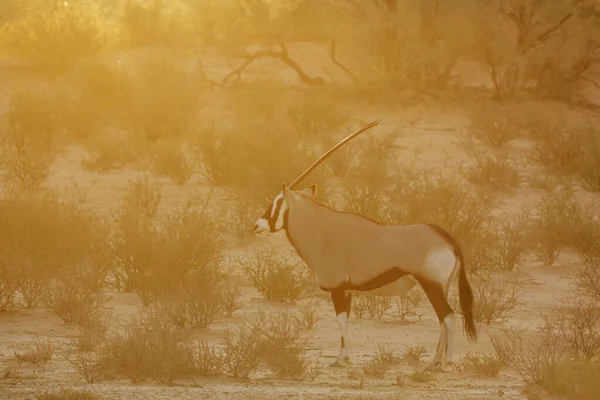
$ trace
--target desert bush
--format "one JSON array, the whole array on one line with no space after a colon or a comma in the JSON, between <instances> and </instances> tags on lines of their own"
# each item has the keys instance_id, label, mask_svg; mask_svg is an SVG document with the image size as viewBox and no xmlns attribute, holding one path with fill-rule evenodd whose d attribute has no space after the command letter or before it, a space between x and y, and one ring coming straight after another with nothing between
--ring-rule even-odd
<instances>
[{"instance_id":1,"label":"desert bush","mask_svg":"<svg viewBox=\"0 0 600 400\"><path fill-rule=\"evenodd\" d=\"M21 270L22 274L22 278L20 283L18 287L19 292L21 295L25 308L30 309L36 306L40 303L45 287L45 282L40 278L32 274L25 273Z\"/></svg>"},{"instance_id":2,"label":"desert bush","mask_svg":"<svg viewBox=\"0 0 600 400\"><path fill-rule=\"evenodd\" d=\"M600 132L597 127L597 122L589 120L586 123L576 128L574 135L581 137L581 146L575 160L575 179L580 182L581 186L586 190L592 192L600 192Z\"/></svg>"},{"instance_id":3,"label":"desert bush","mask_svg":"<svg viewBox=\"0 0 600 400\"><path fill-rule=\"evenodd\" d=\"M243 308L245 304L243 297L242 291L239 285L228 281L221 290L222 300L223 307L226 315L230 317L233 313L239 309Z\"/></svg>"},{"instance_id":4,"label":"desert bush","mask_svg":"<svg viewBox=\"0 0 600 400\"><path fill-rule=\"evenodd\" d=\"M223 374L223 366L224 362L222 353L217 350L215 345L210 343L202 337L197 343L195 347L194 358L194 366L195 372L201 376L217 376Z\"/></svg>"},{"instance_id":5,"label":"desert bush","mask_svg":"<svg viewBox=\"0 0 600 400\"><path fill-rule=\"evenodd\" d=\"M461 24L461 29L456 29L456 25L451 23L458 14L454 8L436 4L435 12L427 13L425 4L405 3L397 3L397 12L389 12L383 2L355 3L345 3L336 5L344 11L340 16L343 35L337 29L334 36L340 41L340 48L356 59L348 66L358 82L366 88L385 90L413 90L424 92L445 88L458 55L471 40L472 34L466 32L472 24ZM435 40L438 35L453 38L450 40Z\"/></svg>"},{"instance_id":6,"label":"desert bush","mask_svg":"<svg viewBox=\"0 0 600 400\"><path fill-rule=\"evenodd\" d=\"M85 390L74 390L66 389L62 390L53 392L46 392L36 395L36 400L101 400L104 398Z\"/></svg>"},{"instance_id":7,"label":"desert bush","mask_svg":"<svg viewBox=\"0 0 600 400\"><path fill-rule=\"evenodd\" d=\"M494 349L495 357L502 365L512 365L512 364L517 356L517 352L519 352L524 339L524 332L522 329L513 328L509 329L505 329L501 331L489 333L489 337Z\"/></svg>"},{"instance_id":8,"label":"desert bush","mask_svg":"<svg viewBox=\"0 0 600 400\"><path fill-rule=\"evenodd\" d=\"M126 84L122 87L124 106L119 114L116 122L125 131L131 134L133 139L140 143L156 142L162 139L168 139L183 138L190 130L191 123L195 123L200 104L199 99L201 91L201 86L190 74L174 64L171 57L163 51L142 58L134 72L127 77Z\"/></svg>"},{"instance_id":9,"label":"desert bush","mask_svg":"<svg viewBox=\"0 0 600 400\"><path fill-rule=\"evenodd\" d=\"M496 377L500 372L502 364L496 357L494 354L475 354L468 352L460 359L459 363L461 370L472 370L489 377Z\"/></svg>"},{"instance_id":10,"label":"desert bush","mask_svg":"<svg viewBox=\"0 0 600 400\"><path fill-rule=\"evenodd\" d=\"M562 125L548 127L538 132L536 137L537 141L533 151L532 160L545 167L548 172L556 174L571 175L576 169L576 160L581 155L583 148L589 144L583 142L583 136L578 134Z\"/></svg>"},{"instance_id":11,"label":"desert bush","mask_svg":"<svg viewBox=\"0 0 600 400\"><path fill-rule=\"evenodd\" d=\"M597 361L564 361L559 363L547 366L542 370L541 377L539 384L548 394L570 400L591 400L596 398L600 387L598 377L600 374L600 363Z\"/></svg>"},{"instance_id":12,"label":"desert bush","mask_svg":"<svg viewBox=\"0 0 600 400\"><path fill-rule=\"evenodd\" d=\"M116 261L114 271L117 283L123 284L123 290L136 290L147 304L155 300L163 294L167 295L171 291L177 292L178 282L182 282L188 273L200 272L212 273L218 270L222 252L222 243L216 222L207 210L210 194L204 198L192 195L187 203L158 214L153 218L147 218L158 202L156 189L146 188L151 191L144 193L145 201L139 198L131 203L124 202L119 215L119 228L115 236L113 249Z\"/></svg>"},{"instance_id":13,"label":"desert bush","mask_svg":"<svg viewBox=\"0 0 600 400\"><path fill-rule=\"evenodd\" d=\"M81 164L83 169L94 172L106 172L116 170L121 170L127 163L136 159L135 151L133 144L129 142L127 138L121 135L105 133L98 135L92 137L86 142L86 146L88 153L82 157Z\"/></svg>"},{"instance_id":14,"label":"desert bush","mask_svg":"<svg viewBox=\"0 0 600 400\"><path fill-rule=\"evenodd\" d=\"M22 277L16 269L4 261L0 261L0 311L4 311L13 309L17 307L16 297L15 297L22 283Z\"/></svg>"},{"instance_id":15,"label":"desert bush","mask_svg":"<svg viewBox=\"0 0 600 400\"><path fill-rule=\"evenodd\" d=\"M46 288L42 296L42 303L46 309L60 317L65 323L72 324L85 324L97 318L106 311L106 302L107 300L102 291L102 287L103 279L96 277L92 271L87 274L78 276L65 276L51 279Z\"/></svg>"},{"instance_id":16,"label":"desert bush","mask_svg":"<svg viewBox=\"0 0 600 400\"><path fill-rule=\"evenodd\" d=\"M308 337L304 328L300 320L295 316L287 312L283 312L267 317L263 314L256 323L260 328L263 339L261 345L264 350L264 354L263 359L270 370L277 378L286 378L299 379L305 376L309 371L310 364L305 354Z\"/></svg>"},{"instance_id":17,"label":"desert bush","mask_svg":"<svg viewBox=\"0 0 600 400\"><path fill-rule=\"evenodd\" d=\"M45 181L49 174L49 170L57 154L57 148L60 126L51 107L52 102L49 96L27 92L20 92L12 96L9 106L0 123L0 146L2 157L2 165L6 170L6 176L8 183L19 189L36 189Z\"/></svg>"},{"instance_id":18,"label":"desert bush","mask_svg":"<svg viewBox=\"0 0 600 400\"><path fill-rule=\"evenodd\" d=\"M194 352L190 338L186 333L172 324L168 318L151 312L147 312L133 317L123 329L117 332L104 343L101 350L102 358L101 362L103 373L126 377L133 382L139 382L149 380L156 382L165 382L172 383L177 379L193 375L195 369Z\"/></svg>"},{"instance_id":19,"label":"desert bush","mask_svg":"<svg viewBox=\"0 0 600 400\"><path fill-rule=\"evenodd\" d=\"M223 334L224 346L222 355L223 359L224 373L228 376L236 378L248 378L257 370L264 353L262 332L258 326L250 323L243 323L237 325L236 329L227 328Z\"/></svg>"},{"instance_id":20,"label":"desert bush","mask_svg":"<svg viewBox=\"0 0 600 400\"><path fill-rule=\"evenodd\" d=\"M191 271L172 287L163 293L159 293L153 302L159 311L170 318L173 324L181 328L206 328L225 314L223 293L227 276L221 269L207 266L199 270Z\"/></svg>"},{"instance_id":21,"label":"desert bush","mask_svg":"<svg viewBox=\"0 0 600 400\"><path fill-rule=\"evenodd\" d=\"M186 19L187 7L178 2L167 2L163 0L155 0L148 2L143 2L135 0L127 0L124 5L124 11L121 17L121 22L125 44L132 47L163 46L169 47L180 46L185 42L191 31L190 21Z\"/></svg>"},{"instance_id":22,"label":"desert bush","mask_svg":"<svg viewBox=\"0 0 600 400\"><path fill-rule=\"evenodd\" d=\"M57 1L50 1L43 6L37 5L34 9L29 9L20 18L13 21L6 27L2 43L7 52L18 59L25 60L40 72L47 74L58 74L66 72L79 61L92 57L101 49L104 41L103 34L98 21L89 10L89 5L70 4L66 6Z\"/></svg>"},{"instance_id":23,"label":"desert bush","mask_svg":"<svg viewBox=\"0 0 600 400\"><path fill-rule=\"evenodd\" d=\"M466 179L475 184L487 187L497 191L513 189L518 187L522 180L519 170L519 162L505 155L485 155L480 153L475 156L475 164L462 172Z\"/></svg>"},{"instance_id":24,"label":"desert bush","mask_svg":"<svg viewBox=\"0 0 600 400\"><path fill-rule=\"evenodd\" d=\"M54 354L55 348L49 339L45 341L40 340L39 337L33 337L33 345L27 352L23 353L19 353L15 352L15 357L18 362L26 362L36 364L40 364L44 363L48 361L52 358Z\"/></svg>"},{"instance_id":25,"label":"desert bush","mask_svg":"<svg viewBox=\"0 0 600 400\"><path fill-rule=\"evenodd\" d=\"M540 382L542 378L542 371L548 366L555 365L563 358L564 352L559 335L553 331L552 327L545 324L538 328L535 337L521 340L515 344L515 350L512 364L518 371L525 383L531 384Z\"/></svg>"},{"instance_id":26,"label":"desert bush","mask_svg":"<svg viewBox=\"0 0 600 400\"><path fill-rule=\"evenodd\" d=\"M370 359L363 367L363 371L365 374L373 376L377 378L383 378L385 373L391 367L398 364L402 361L402 357L395 354L393 350L387 349L379 345L377 349L374 352Z\"/></svg>"},{"instance_id":27,"label":"desert bush","mask_svg":"<svg viewBox=\"0 0 600 400\"><path fill-rule=\"evenodd\" d=\"M130 181L123 195L123 208L133 213L138 213L148 218L152 218L156 215L162 199L162 185L158 179L151 179L149 175L145 173L143 177L139 177L132 181Z\"/></svg>"},{"instance_id":28,"label":"desert bush","mask_svg":"<svg viewBox=\"0 0 600 400\"><path fill-rule=\"evenodd\" d=\"M435 379L430 371L422 370L415 370L411 375L410 373L409 377L413 382L422 383L427 383L432 381Z\"/></svg>"},{"instance_id":29,"label":"desert bush","mask_svg":"<svg viewBox=\"0 0 600 400\"><path fill-rule=\"evenodd\" d=\"M417 366L421 362L424 355L428 353L425 347L421 345L417 346L410 346L405 349L402 355L402 360L413 366Z\"/></svg>"},{"instance_id":30,"label":"desert bush","mask_svg":"<svg viewBox=\"0 0 600 400\"><path fill-rule=\"evenodd\" d=\"M564 298L566 304L552 310L545 316L545 322L548 328L552 330L559 338L563 349L566 354L577 359L592 360L600 357L600 316L598 312L599 303L596 299L576 296L571 302Z\"/></svg>"},{"instance_id":31,"label":"desert bush","mask_svg":"<svg viewBox=\"0 0 600 400\"><path fill-rule=\"evenodd\" d=\"M519 303L518 299L522 291L522 284L519 282L507 282L497 283L489 277L473 284L474 304L474 308L473 312L475 321L484 322L488 325L496 321L505 321L512 313Z\"/></svg>"},{"instance_id":32,"label":"desert bush","mask_svg":"<svg viewBox=\"0 0 600 400\"><path fill-rule=\"evenodd\" d=\"M308 277L305 271L305 267L291 257L278 254L273 250L262 250L257 252L253 259L248 259L238 260L251 284L268 300L293 303L300 299L302 295L310 285Z\"/></svg>"},{"instance_id":33,"label":"desert bush","mask_svg":"<svg viewBox=\"0 0 600 400\"><path fill-rule=\"evenodd\" d=\"M421 315L417 314L416 309L421 303L424 297L424 293L420 287L416 287L406 293L402 294L396 301L397 310L397 314L401 319L401 321L406 322L408 316L417 317L420 319Z\"/></svg>"},{"instance_id":34,"label":"desert bush","mask_svg":"<svg viewBox=\"0 0 600 400\"><path fill-rule=\"evenodd\" d=\"M500 232L497 244L497 250L499 261L498 267L504 271L511 271L517 268L529 249L527 233L528 225L528 212L521 212L514 216L505 214L498 217L496 223Z\"/></svg>"},{"instance_id":35,"label":"desert bush","mask_svg":"<svg viewBox=\"0 0 600 400\"><path fill-rule=\"evenodd\" d=\"M5 229L0 232L1 241L0 253L8 271L14 268L18 269L19 279L19 288L26 305L32 305L40 298L46 306L61 308L60 303L66 301L63 305L71 309L68 319L79 315L76 319L86 314L83 310L95 307L96 301L100 302L98 293L104 278L108 255L107 248L107 227L102 219L71 198L61 198L55 193L23 193L7 197L0 201L0 222ZM90 301L84 304L69 304L76 299Z\"/></svg>"},{"instance_id":36,"label":"desert bush","mask_svg":"<svg viewBox=\"0 0 600 400\"><path fill-rule=\"evenodd\" d=\"M106 336L108 329L113 321L113 316L109 310L104 310L104 312L95 314L86 321L77 326L77 335L75 338L76 349L80 352L86 352L95 351L103 342Z\"/></svg>"},{"instance_id":37,"label":"desert bush","mask_svg":"<svg viewBox=\"0 0 600 400\"><path fill-rule=\"evenodd\" d=\"M318 310L321 303L321 299L313 297L311 297L300 301L300 321L305 330L312 330L321 318L319 315Z\"/></svg>"},{"instance_id":38,"label":"desert bush","mask_svg":"<svg viewBox=\"0 0 600 400\"><path fill-rule=\"evenodd\" d=\"M577 286L580 291L584 294L588 296L597 301L600 301L600 269L597 264L590 261L586 261L583 266L578 269Z\"/></svg>"},{"instance_id":39,"label":"desert bush","mask_svg":"<svg viewBox=\"0 0 600 400\"><path fill-rule=\"evenodd\" d=\"M318 140L324 136L328 136L332 133L336 133L345 125L349 122L349 117L344 113L339 105L339 100L334 98L330 95L325 94L322 89L307 89L286 111L288 117L292 122L295 130L300 138L314 138Z\"/></svg>"},{"instance_id":40,"label":"desert bush","mask_svg":"<svg viewBox=\"0 0 600 400\"><path fill-rule=\"evenodd\" d=\"M157 173L167 176L177 185L182 185L189 180L194 172L195 167L190 157L185 150L180 142L164 141L157 143L152 153L151 159L154 167Z\"/></svg>"},{"instance_id":41,"label":"desert bush","mask_svg":"<svg viewBox=\"0 0 600 400\"><path fill-rule=\"evenodd\" d=\"M258 202L255 195L243 191L237 192L227 205L223 205L223 210L219 213L221 216L221 226L223 231L242 241L249 240L255 236L252 228L255 221L264 211L265 205L262 201Z\"/></svg>"},{"instance_id":42,"label":"desert bush","mask_svg":"<svg viewBox=\"0 0 600 400\"><path fill-rule=\"evenodd\" d=\"M392 307L391 304L391 298L389 297L378 296L374 295L361 293L357 295L353 296L353 301L352 312L358 319L363 318L366 313L372 318L380 319L389 312Z\"/></svg>"},{"instance_id":43,"label":"desert bush","mask_svg":"<svg viewBox=\"0 0 600 400\"><path fill-rule=\"evenodd\" d=\"M76 368L81 377L88 383L95 383L101 378L103 373L102 368L102 357L100 354L92 352L75 352L66 358L69 363Z\"/></svg>"},{"instance_id":44,"label":"desert bush","mask_svg":"<svg viewBox=\"0 0 600 400\"><path fill-rule=\"evenodd\" d=\"M504 147L512 141L517 138L519 134L518 127L511 123L510 119L500 113L496 113L489 109L482 108L472 113L471 118L471 123L468 129L468 138L475 141L497 148Z\"/></svg>"}]
</instances>

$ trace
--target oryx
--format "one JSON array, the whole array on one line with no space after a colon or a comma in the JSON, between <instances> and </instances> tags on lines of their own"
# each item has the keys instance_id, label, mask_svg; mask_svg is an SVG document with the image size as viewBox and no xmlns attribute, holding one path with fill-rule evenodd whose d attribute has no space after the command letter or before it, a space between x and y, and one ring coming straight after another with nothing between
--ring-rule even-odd
<instances>
[{"instance_id":1,"label":"oryx","mask_svg":"<svg viewBox=\"0 0 600 400\"><path fill-rule=\"evenodd\" d=\"M472 313L473 296L467 277L460 247L451 235L438 226L422 224L399 226L386 226L359 214L338 211L315 200L316 184L298 192L291 189L296 184L338 147L379 122L375 121L349 136L324 155L288 187L282 184L282 190L254 226L255 233L285 231L289 241L313 273L317 284L323 290L330 292L341 333L341 349L336 364L344 365L347 356L348 342L347 333L352 291L366 291L385 296L401 295L411 289L418 281L434 308L440 323L440 336L437 349L430 367L439 366L445 370L447 363L452 363L455 319L453 310L448 301L449 287L454 276L458 272L459 299L463 317L465 331L471 341L477 340L477 332Z\"/></svg>"}]
</instances>

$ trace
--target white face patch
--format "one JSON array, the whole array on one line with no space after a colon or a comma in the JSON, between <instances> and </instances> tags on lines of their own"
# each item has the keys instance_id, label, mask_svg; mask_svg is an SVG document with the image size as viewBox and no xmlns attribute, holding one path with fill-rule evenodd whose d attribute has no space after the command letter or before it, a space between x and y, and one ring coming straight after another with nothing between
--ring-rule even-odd
<instances>
[{"instance_id":1,"label":"white face patch","mask_svg":"<svg viewBox=\"0 0 600 400\"><path fill-rule=\"evenodd\" d=\"M283 193L280 193L274 200L272 205L271 212L271 217L272 219L275 215L276 210L277 212L277 204L279 200L283 198Z\"/></svg>"},{"instance_id":2,"label":"white face patch","mask_svg":"<svg viewBox=\"0 0 600 400\"><path fill-rule=\"evenodd\" d=\"M279 210L276 221L274 225L275 229L275 231L281 230L284 226L284 217L288 206L286 200L282 200L281 205L279 208Z\"/></svg>"}]
</instances>

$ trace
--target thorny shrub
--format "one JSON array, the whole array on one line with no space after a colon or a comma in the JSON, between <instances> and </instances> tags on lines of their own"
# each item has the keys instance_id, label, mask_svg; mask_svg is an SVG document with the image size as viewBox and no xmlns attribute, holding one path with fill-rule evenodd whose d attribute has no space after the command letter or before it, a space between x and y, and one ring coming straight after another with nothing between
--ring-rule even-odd
<instances>
[{"instance_id":1,"label":"thorny shrub","mask_svg":"<svg viewBox=\"0 0 600 400\"><path fill-rule=\"evenodd\" d=\"M55 350L54 344L48 339L45 341L40 340L39 337L34 337L32 345L28 351L24 353L19 353L15 352L15 357L19 363L26 362L36 364L40 364L44 363L48 361L53 357Z\"/></svg>"},{"instance_id":2,"label":"thorny shrub","mask_svg":"<svg viewBox=\"0 0 600 400\"><path fill-rule=\"evenodd\" d=\"M502 364L494 354L475 354L468 352L461 358L458 364L462 370L471 370L489 377L496 377L500 372Z\"/></svg>"},{"instance_id":3,"label":"thorny shrub","mask_svg":"<svg viewBox=\"0 0 600 400\"><path fill-rule=\"evenodd\" d=\"M310 286L310 279L305 271L306 267L302 265L292 257L279 254L273 250L261 250L251 259L249 258L238 260L251 284L258 290L265 299L289 303L293 303L300 299L303 294Z\"/></svg>"},{"instance_id":4,"label":"thorny shrub","mask_svg":"<svg viewBox=\"0 0 600 400\"><path fill-rule=\"evenodd\" d=\"M224 346L223 351L223 365L225 374L235 378L249 378L258 368L264 353L262 332L258 326L248 323L237 324L236 329L226 328L223 335Z\"/></svg>"},{"instance_id":5,"label":"thorny shrub","mask_svg":"<svg viewBox=\"0 0 600 400\"><path fill-rule=\"evenodd\" d=\"M363 318L366 313L372 318L380 319L389 312L392 307L390 297L386 297L368 294L361 294L363 293L353 296L352 313L359 319Z\"/></svg>"},{"instance_id":6,"label":"thorny shrub","mask_svg":"<svg viewBox=\"0 0 600 400\"><path fill-rule=\"evenodd\" d=\"M54 1L47 3L43 6L30 9L19 18L9 23L3 34L2 44L8 53L15 57L28 61L37 71L51 75L63 73L80 61L91 57L101 50L103 41L102 32L97 19L89 11L89 4L79 6L76 2L66 7L61 3Z\"/></svg>"},{"instance_id":7,"label":"thorny shrub","mask_svg":"<svg viewBox=\"0 0 600 400\"><path fill-rule=\"evenodd\" d=\"M20 291L26 306L32 306L41 300L44 304L69 322L77 322L99 307L103 301L100 293L108 257L107 229L103 220L70 198L61 198L55 193L23 193L7 197L0 201L0 222L5 229L0 233L1 239L0 251L3 261L2 272L7 274L13 271L12 279L3 283L4 293L10 282ZM31 226L37 227L32 231Z\"/></svg>"},{"instance_id":8,"label":"thorny shrub","mask_svg":"<svg viewBox=\"0 0 600 400\"><path fill-rule=\"evenodd\" d=\"M559 396L568 400L591 400L596 398L600 389L600 383L598 379L600 375L600 361L588 361L577 360L573 361L563 361L559 363L547 366L542 370L541 377L539 384L548 394Z\"/></svg>"},{"instance_id":9,"label":"thorny shrub","mask_svg":"<svg viewBox=\"0 0 600 400\"><path fill-rule=\"evenodd\" d=\"M173 325L169 320L155 313L150 312L134 316L122 331L118 331L103 344L101 350L102 358L101 367L104 374L114 377L125 377L134 382L151 381L172 383L177 379L193 375L195 363L193 357L192 342L187 334Z\"/></svg>"},{"instance_id":10,"label":"thorny shrub","mask_svg":"<svg viewBox=\"0 0 600 400\"><path fill-rule=\"evenodd\" d=\"M577 359L592 360L600 358L600 315L598 312L599 303L596 299L585 297L577 296L573 299L563 299L563 305L555 308L545 315L545 325L550 329L558 336L565 354Z\"/></svg>"},{"instance_id":11,"label":"thorny shrub","mask_svg":"<svg viewBox=\"0 0 600 400\"><path fill-rule=\"evenodd\" d=\"M496 221L500 234L498 235L497 246L498 266L500 270L507 271L511 271L518 267L526 254L530 250L528 242L527 232L528 224L528 212L522 212L515 215L503 214L498 217Z\"/></svg>"},{"instance_id":12,"label":"thorny shrub","mask_svg":"<svg viewBox=\"0 0 600 400\"><path fill-rule=\"evenodd\" d=\"M102 288L103 280L98 278L93 271L84 272L79 276L64 276L52 279L48 284L42 297L42 303L46 309L60 317L65 323L72 324L87 324L101 315L106 312L106 303L107 299L103 293Z\"/></svg>"},{"instance_id":13,"label":"thorny shrub","mask_svg":"<svg viewBox=\"0 0 600 400\"><path fill-rule=\"evenodd\" d=\"M299 379L303 377L308 373L310 365L305 353L308 337L304 328L300 320L295 316L290 313L282 312L267 318L264 314L260 316L258 320L255 324L260 327L263 338L262 343L264 350L264 355L263 359L272 373L279 378L283 378L287 377L295 379Z\"/></svg>"},{"instance_id":14,"label":"thorny shrub","mask_svg":"<svg viewBox=\"0 0 600 400\"><path fill-rule=\"evenodd\" d=\"M591 192L598 192L600 188L600 142L597 125L594 121L588 120L578 126L568 129L562 126L553 130L538 138L534 153L534 160L544 167L551 173L569 177L580 183L583 188Z\"/></svg>"},{"instance_id":15,"label":"thorny shrub","mask_svg":"<svg viewBox=\"0 0 600 400\"><path fill-rule=\"evenodd\" d=\"M504 191L518 187L522 180L519 170L520 166L517 161L505 155L485 155L480 153L475 156L475 164L462 172L466 179L475 184L487 187L497 191Z\"/></svg>"},{"instance_id":16,"label":"thorny shrub","mask_svg":"<svg viewBox=\"0 0 600 400\"><path fill-rule=\"evenodd\" d=\"M118 123L122 129L129 133L141 143L155 143L162 139L168 139L183 138L190 131L192 124L196 122L196 114L200 106L199 101L201 90L201 85L193 76L180 68L164 53L164 49L151 54L140 61L135 72L130 73L122 90L126 106L118 115ZM154 96L159 92L162 96Z\"/></svg>"},{"instance_id":17,"label":"thorny shrub","mask_svg":"<svg viewBox=\"0 0 600 400\"><path fill-rule=\"evenodd\" d=\"M194 172L195 166L190 156L184 148L181 143L172 141L161 141L156 144L151 152L151 161L157 173L169 177L176 185L182 185L188 181Z\"/></svg>"},{"instance_id":18,"label":"thorny shrub","mask_svg":"<svg viewBox=\"0 0 600 400\"><path fill-rule=\"evenodd\" d=\"M489 325L493 322L500 321L504 321L509 318L513 311L520 304L518 299L522 292L522 283L518 282L508 282L496 283L489 277L472 283L473 288L474 302L473 312L475 321L484 322Z\"/></svg>"},{"instance_id":19,"label":"thorny shrub","mask_svg":"<svg viewBox=\"0 0 600 400\"><path fill-rule=\"evenodd\" d=\"M413 366L417 366L422 360L423 356L427 354L427 351L425 347L421 345L415 346L407 346L402 355L402 359L410 365Z\"/></svg>"},{"instance_id":20,"label":"thorny shrub","mask_svg":"<svg viewBox=\"0 0 600 400\"><path fill-rule=\"evenodd\" d=\"M402 322L408 321L407 317L416 317L420 319L421 315L417 314L416 309L420 305L424 298L424 293L420 286L412 289L398 297L396 301L397 310L397 314L400 318Z\"/></svg>"},{"instance_id":21,"label":"thorny shrub","mask_svg":"<svg viewBox=\"0 0 600 400\"><path fill-rule=\"evenodd\" d=\"M50 167L54 161L58 151L57 147L60 130L60 123L55 116L51 106L52 102L48 95L35 94L31 92L19 92L12 97L8 109L0 122L0 148L2 159L0 166L6 169L6 176L8 183L18 190L23 189L36 189L45 181L49 174Z\"/></svg>"},{"instance_id":22,"label":"thorny shrub","mask_svg":"<svg viewBox=\"0 0 600 400\"><path fill-rule=\"evenodd\" d=\"M368 375L378 378L383 378L388 369L393 366L400 364L402 360L402 357L397 355L393 350L384 347L380 345L373 353L370 359L363 367L363 372Z\"/></svg>"},{"instance_id":23,"label":"thorny shrub","mask_svg":"<svg viewBox=\"0 0 600 400\"><path fill-rule=\"evenodd\" d=\"M471 123L468 129L468 139L496 148L504 147L519 136L518 127L513 124L510 119L505 116L505 114L492 109L482 108L472 113L471 118Z\"/></svg>"}]
</instances>

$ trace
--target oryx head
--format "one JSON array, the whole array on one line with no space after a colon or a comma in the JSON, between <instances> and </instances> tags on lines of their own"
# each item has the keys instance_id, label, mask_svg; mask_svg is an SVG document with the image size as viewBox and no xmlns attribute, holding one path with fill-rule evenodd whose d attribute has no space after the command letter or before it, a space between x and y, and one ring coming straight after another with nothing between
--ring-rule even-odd
<instances>
[{"instance_id":1,"label":"oryx head","mask_svg":"<svg viewBox=\"0 0 600 400\"><path fill-rule=\"evenodd\" d=\"M287 187L282 184L282 190L262 216L255 222L254 231L257 235L264 232L277 232L285 227L286 216L289 209L289 199L293 199L293 196L298 194L307 196L313 198L316 193L316 184L300 191L293 191L292 189L323 161L337 149L357 136L361 133L366 131L379 123L382 120L378 119L365 125L345 138L334 146L316 161Z\"/></svg>"},{"instance_id":2,"label":"oryx head","mask_svg":"<svg viewBox=\"0 0 600 400\"><path fill-rule=\"evenodd\" d=\"M307 196L311 198L316 195L316 185L312 185L305 189L298 191L292 191L282 184L282 190L276 197L260 218L255 222L254 231L257 235L266 232L277 232L285 227L285 220L289 207L289 198L295 194Z\"/></svg>"}]
</instances>

